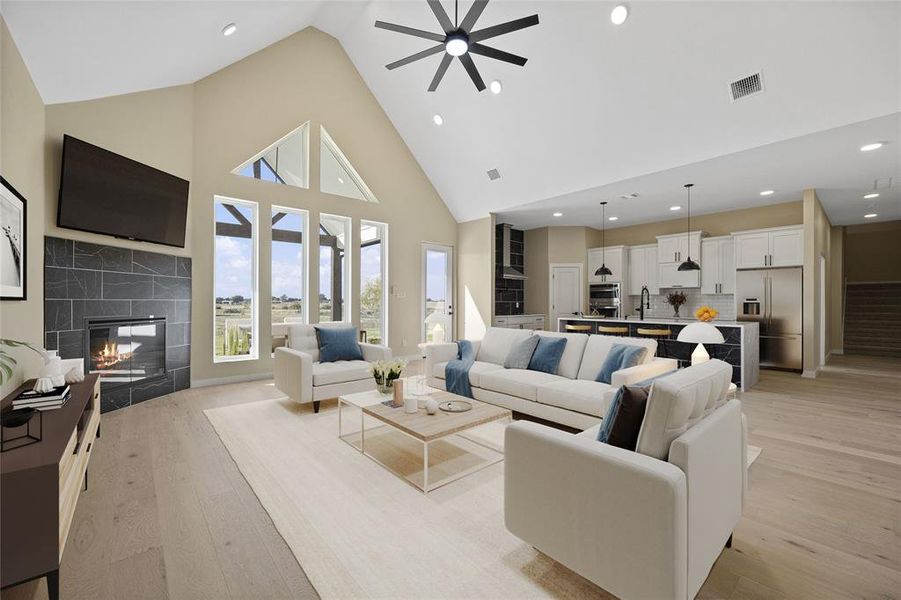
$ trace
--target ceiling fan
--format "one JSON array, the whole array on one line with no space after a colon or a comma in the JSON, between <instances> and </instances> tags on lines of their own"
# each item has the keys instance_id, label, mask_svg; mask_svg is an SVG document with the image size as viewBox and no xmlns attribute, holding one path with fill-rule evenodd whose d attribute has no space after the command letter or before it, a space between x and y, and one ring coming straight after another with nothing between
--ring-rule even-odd
<instances>
[{"instance_id":1,"label":"ceiling fan","mask_svg":"<svg viewBox=\"0 0 901 600\"><path fill-rule=\"evenodd\" d=\"M452 22L439 0L426 0L445 33L441 34L376 20L375 27L439 42L437 45L386 65L387 69L391 70L441 52L445 53L427 91L432 92L436 90L453 59L458 57L478 90L482 91L486 87L470 54L475 54L521 66L527 62L526 58L481 44L485 40L539 24L538 15L534 15L473 31L476 22L487 5L488 0L475 0L462 21L458 23L458 0L455 0L455 18Z\"/></svg>"}]
</instances>

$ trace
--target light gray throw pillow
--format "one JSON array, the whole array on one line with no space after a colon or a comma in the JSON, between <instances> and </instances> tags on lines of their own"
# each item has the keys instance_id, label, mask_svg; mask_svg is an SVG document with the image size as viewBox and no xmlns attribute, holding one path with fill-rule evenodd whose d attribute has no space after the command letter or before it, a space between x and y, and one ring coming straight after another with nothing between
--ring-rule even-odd
<instances>
[{"instance_id":1,"label":"light gray throw pillow","mask_svg":"<svg viewBox=\"0 0 901 600\"><path fill-rule=\"evenodd\" d=\"M527 369L531 359L539 340L539 336L533 335L516 344L511 348L506 357L503 366L509 369Z\"/></svg>"}]
</instances>

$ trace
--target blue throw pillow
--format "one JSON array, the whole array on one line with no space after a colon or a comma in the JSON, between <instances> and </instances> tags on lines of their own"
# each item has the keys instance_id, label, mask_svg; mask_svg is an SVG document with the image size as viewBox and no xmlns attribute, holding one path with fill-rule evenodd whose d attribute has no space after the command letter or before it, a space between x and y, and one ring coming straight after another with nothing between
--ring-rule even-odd
<instances>
[{"instance_id":1,"label":"blue throw pillow","mask_svg":"<svg viewBox=\"0 0 901 600\"><path fill-rule=\"evenodd\" d=\"M646 347L626 344L613 344L595 380L602 383L610 384L613 373L619 370L629 368L638 365L647 351Z\"/></svg>"},{"instance_id":2,"label":"blue throw pillow","mask_svg":"<svg viewBox=\"0 0 901 600\"><path fill-rule=\"evenodd\" d=\"M363 360L362 350L357 340L357 331L356 327L328 328L315 327L320 351L320 362L332 362L342 360Z\"/></svg>"},{"instance_id":3,"label":"blue throw pillow","mask_svg":"<svg viewBox=\"0 0 901 600\"><path fill-rule=\"evenodd\" d=\"M556 374L559 364L567 342L566 338L561 337L539 336L539 341L531 358L528 365L528 370L538 371L552 374Z\"/></svg>"},{"instance_id":4,"label":"blue throw pillow","mask_svg":"<svg viewBox=\"0 0 901 600\"><path fill-rule=\"evenodd\" d=\"M624 391L624 387L620 387L617 391L603 418L597 437L597 441L604 443L608 442L610 432L615 421L615 417L620 405Z\"/></svg>"}]
</instances>

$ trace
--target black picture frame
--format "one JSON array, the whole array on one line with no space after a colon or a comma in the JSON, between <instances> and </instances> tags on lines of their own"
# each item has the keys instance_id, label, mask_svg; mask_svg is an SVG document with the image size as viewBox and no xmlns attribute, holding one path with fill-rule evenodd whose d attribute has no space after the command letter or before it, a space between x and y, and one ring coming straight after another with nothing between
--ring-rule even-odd
<instances>
[{"instance_id":1,"label":"black picture frame","mask_svg":"<svg viewBox=\"0 0 901 600\"><path fill-rule=\"evenodd\" d=\"M27 299L27 200L0 174L0 204L0 244L4 244L0 249L0 253L10 247L11 255L0 254L0 260L18 260L17 266L20 284L19 286L12 286L0 281L0 301L23 301ZM16 214L16 210L21 217L16 225L22 231L18 232L13 231L10 224L5 223L10 213ZM21 238L17 249L15 238Z\"/></svg>"}]
</instances>

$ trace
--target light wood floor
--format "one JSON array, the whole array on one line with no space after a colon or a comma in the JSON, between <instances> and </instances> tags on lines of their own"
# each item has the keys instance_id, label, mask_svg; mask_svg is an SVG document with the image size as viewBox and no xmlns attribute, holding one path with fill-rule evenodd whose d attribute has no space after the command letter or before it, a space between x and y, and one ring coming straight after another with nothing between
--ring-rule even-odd
<instances>
[{"instance_id":1,"label":"light wood floor","mask_svg":"<svg viewBox=\"0 0 901 600\"><path fill-rule=\"evenodd\" d=\"M79 502L61 571L62 597L66 600L116 598L316 598L316 593L203 414L203 409L278 396L270 382L253 383L189 390L105 415L100 439L91 463L89 488ZM901 390L896 379L827 372L810 381L793 374L765 371L755 389L741 396L751 429L750 442L764 449L751 471L751 487L743 518L735 533L734 547L721 555L699 597L741 600L796 598L901 598ZM3 593L3 599L46 598L45 584L28 583ZM323 404L323 410L335 410L334 404Z\"/></svg>"}]
</instances>

